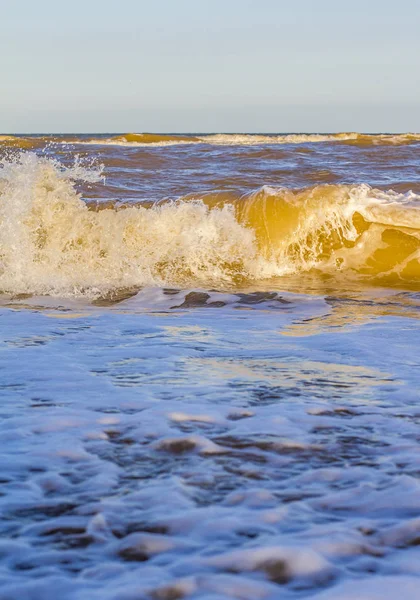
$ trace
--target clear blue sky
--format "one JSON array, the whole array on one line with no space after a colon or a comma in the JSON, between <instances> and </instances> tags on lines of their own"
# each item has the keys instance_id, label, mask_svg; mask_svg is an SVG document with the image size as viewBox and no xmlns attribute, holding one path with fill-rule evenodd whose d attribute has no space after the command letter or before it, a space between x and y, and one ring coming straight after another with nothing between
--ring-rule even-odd
<instances>
[{"instance_id":1,"label":"clear blue sky","mask_svg":"<svg viewBox=\"0 0 420 600\"><path fill-rule=\"evenodd\" d=\"M220 131L420 131L420 0L63 0L0 0L0 132L108 132L153 131L159 132Z\"/></svg>"}]
</instances>

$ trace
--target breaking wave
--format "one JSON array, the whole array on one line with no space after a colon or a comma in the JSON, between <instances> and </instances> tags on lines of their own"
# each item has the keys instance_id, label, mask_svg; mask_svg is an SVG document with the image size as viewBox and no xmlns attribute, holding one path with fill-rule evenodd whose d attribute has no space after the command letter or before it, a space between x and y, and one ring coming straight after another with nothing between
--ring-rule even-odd
<instances>
[{"instance_id":1,"label":"breaking wave","mask_svg":"<svg viewBox=\"0 0 420 600\"><path fill-rule=\"evenodd\" d=\"M140 203L130 206L95 209L87 204L76 190L75 179L94 181L101 178L100 172L79 167L66 168L54 161L25 152L17 158L0 162L0 290L7 292L96 297L123 288L138 288L145 285L215 285L233 287L242 283L306 272L360 279L392 286L418 286L420 282L420 196L373 189L366 185L323 185L298 190L264 187L244 196L208 194L145 206Z\"/></svg>"},{"instance_id":2,"label":"breaking wave","mask_svg":"<svg viewBox=\"0 0 420 600\"><path fill-rule=\"evenodd\" d=\"M143 133L130 133L103 139L93 139L86 142L92 144L129 145L138 145L142 146L149 145L161 146L183 144L206 144L227 146L246 145L293 144L328 142L345 142L363 145L390 144L408 144L420 141L420 134L411 133L395 134L371 134L349 133L323 134L295 134L273 135L247 134L229 134L183 135L167 135Z\"/></svg>"},{"instance_id":3,"label":"breaking wave","mask_svg":"<svg viewBox=\"0 0 420 600\"><path fill-rule=\"evenodd\" d=\"M348 132L331 134L283 134L279 135L271 134L200 134L196 135L137 133L129 133L107 137L88 138L77 136L46 136L28 137L5 135L0 135L0 147L35 148L46 143L64 143L96 145L136 146L166 146L184 144L204 144L224 146L242 146L265 145L294 144L329 142L338 142L361 146L372 145L402 145L420 142L420 133L382 134L368 134Z\"/></svg>"}]
</instances>

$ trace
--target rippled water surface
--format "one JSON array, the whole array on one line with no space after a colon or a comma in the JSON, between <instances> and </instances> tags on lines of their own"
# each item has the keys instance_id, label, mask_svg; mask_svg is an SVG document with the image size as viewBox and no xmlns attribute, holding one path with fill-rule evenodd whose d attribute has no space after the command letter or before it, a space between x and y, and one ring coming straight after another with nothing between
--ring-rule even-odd
<instances>
[{"instance_id":1,"label":"rippled water surface","mask_svg":"<svg viewBox=\"0 0 420 600\"><path fill-rule=\"evenodd\" d=\"M188 136L185 140L120 136L0 138L0 599L125 600L260 600L294 599L335 600L418 599L420 587L420 344L419 340L420 144L416 136L312 137Z\"/></svg>"}]
</instances>

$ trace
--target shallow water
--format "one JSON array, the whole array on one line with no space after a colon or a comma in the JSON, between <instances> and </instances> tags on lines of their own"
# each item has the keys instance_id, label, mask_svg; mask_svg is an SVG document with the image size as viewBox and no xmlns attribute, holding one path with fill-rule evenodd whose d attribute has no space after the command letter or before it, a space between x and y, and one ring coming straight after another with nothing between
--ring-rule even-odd
<instances>
[{"instance_id":1,"label":"shallow water","mask_svg":"<svg viewBox=\"0 0 420 600\"><path fill-rule=\"evenodd\" d=\"M3 166L0 172L0 465L0 599L154 599L335 599L418 598L420 553L419 316L418 272L412 263L418 258L419 141L333 139L289 142L235 139L229 143L98 143L98 136L85 136L83 144L39 139L17 157L17 141L2 141ZM153 206L150 201L184 200ZM289 245L299 242L301 251L293 253Z\"/></svg>"}]
</instances>

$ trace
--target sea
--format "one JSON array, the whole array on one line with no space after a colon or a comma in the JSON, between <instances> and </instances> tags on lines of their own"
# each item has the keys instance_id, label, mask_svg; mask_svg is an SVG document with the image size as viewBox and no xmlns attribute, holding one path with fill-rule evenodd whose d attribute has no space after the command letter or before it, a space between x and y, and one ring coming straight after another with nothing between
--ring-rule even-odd
<instances>
[{"instance_id":1,"label":"sea","mask_svg":"<svg viewBox=\"0 0 420 600\"><path fill-rule=\"evenodd\" d=\"M299 134L226 134L91 134L75 135L0 135L0 600L396 600L420 599L420 134Z\"/></svg>"}]
</instances>

